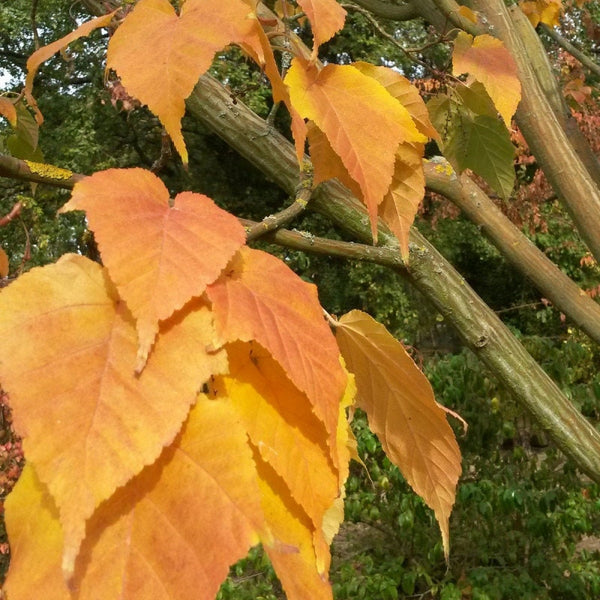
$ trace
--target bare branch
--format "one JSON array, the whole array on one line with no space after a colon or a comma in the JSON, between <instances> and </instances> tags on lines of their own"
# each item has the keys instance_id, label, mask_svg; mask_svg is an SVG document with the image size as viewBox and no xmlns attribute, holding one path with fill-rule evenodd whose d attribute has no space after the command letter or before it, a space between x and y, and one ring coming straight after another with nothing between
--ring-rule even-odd
<instances>
[{"instance_id":1,"label":"bare branch","mask_svg":"<svg viewBox=\"0 0 600 600\"><path fill-rule=\"evenodd\" d=\"M555 29L548 26L542 23L541 26L544 32L560 46L580 62L589 70L596 75L600 77L600 66L584 53L558 33Z\"/></svg>"}]
</instances>

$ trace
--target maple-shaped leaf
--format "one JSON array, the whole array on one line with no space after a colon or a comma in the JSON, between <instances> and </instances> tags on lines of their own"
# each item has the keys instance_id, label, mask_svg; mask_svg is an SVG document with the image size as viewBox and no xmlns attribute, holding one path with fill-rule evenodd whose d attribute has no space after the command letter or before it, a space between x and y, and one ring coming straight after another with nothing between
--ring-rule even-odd
<instances>
[{"instance_id":1,"label":"maple-shaped leaf","mask_svg":"<svg viewBox=\"0 0 600 600\"><path fill-rule=\"evenodd\" d=\"M214 401L201 396L176 440L156 461L99 507L87 524L87 532L70 586L79 600L155 600L157 596L187 600L213 600L232 563L242 558L264 530L264 519L255 465L245 432L233 407L225 398ZM60 572L61 533L58 515L42 485L26 473L9 497L6 506L7 527L13 551L12 562L5 588L12 600L39 598L69 598Z\"/></svg>"},{"instance_id":2,"label":"maple-shaped leaf","mask_svg":"<svg viewBox=\"0 0 600 600\"><path fill-rule=\"evenodd\" d=\"M377 240L377 208L388 190L392 179L396 149L401 142L425 142L426 138L418 131L408 111L379 82L363 73L351 65L328 65L321 69L295 58L285 78L293 106L303 118L312 120L327 137L331 148L340 158L349 175L359 186L370 216L373 239Z\"/></svg>"},{"instance_id":3,"label":"maple-shaped leaf","mask_svg":"<svg viewBox=\"0 0 600 600\"><path fill-rule=\"evenodd\" d=\"M323 317L315 286L303 281L280 260L262 251L242 247L228 268L216 282L207 287L207 294L212 306L218 331L225 341L256 341L265 348L282 367L294 385L307 395L315 413L331 436L330 449L334 451L339 402L346 386L346 378L339 362L339 353L333 335Z\"/></svg>"},{"instance_id":4,"label":"maple-shaped leaf","mask_svg":"<svg viewBox=\"0 0 600 600\"><path fill-rule=\"evenodd\" d=\"M510 127L512 117L517 109L521 96L521 86L518 76L516 64L512 56L501 40L486 34L474 37L464 32L459 32L455 40L453 55L453 74L457 76L466 73L484 85L486 90L507 126Z\"/></svg>"},{"instance_id":5,"label":"maple-shaped leaf","mask_svg":"<svg viewBox=\"0 0 600 600\"><path fill-rule=\"evenodd\" d=\"M215 205L213 201L204 195L188 192L179 193L171 205L168 191L159 178L146 169L129 169L113 169L95 173L75 185L71 199L60 211L84 210L110 277L135 319L139 338L139 348L136 368L139 372L145 363L159 327L159 321L165 320L192 298L203 293L207 284L214 282L233 255L245 242L245 231L235 217Z\"/></svg>"},{"instance_id":6,"label":"maple-shaped leaf","mask_svg":"<svg viewBox=\"0 0 600 600\"><path fill-rule=\"evenodd\" d=\"M65 535L64 569L70 572L84 531L84 523L98 505L155 459L177 434L200 387L212 374L225 372L227 366L224 352L209 354L205 348L215 341L211 314L204 306L192 306L162 324L159 340L144 372L138 378L133 373L137 344L135 327L124 303L120 302L105 272L98 264L77 255L65 255L55 265L33 269L0 292L0 379L11 396L16 431L22 436L25 454L56 501Z\"/></svg>"},{"instance_id":7,"label":"maple-shaped leaf","mask_svg":"<svg viewBox=\"0 0 600 600\"><path fill-rule=\"evenodd\" d=\"M17 124L17 114L15 106L15 103L6 97L0 96L0 115L6 118L9 122L12 127L15 128Z\"/></svg>"},{"instance_id":8,"label":"maple-shaped leaf","mask_svg":"<svg viewBox=\"0 0 600 600\"><path fill-rule=\"evenodd\" d=\"M403 143L398 147L395 168L390 189L379 208L378 212L383 221L387 224L398 240L400 244L401 253L404 260L408 260L409 250L409 233L420 204L424 196L425 188L425 177L423 167L424 144Z\"/></svg>"},{"instance_id":9,"label":"maple-shaped leaf","mask_svg":"<svg viewBox=\"0 0 600 600\"><path fill-rule=\"evenodd\" d=\"M0 278L4 278L8 276L9 272L9 260L7 255L5 251L0 246Z\"/></svg>"},{"instance_id":10,"label":"maple-shaped leaf","mask_svg":"<svg viewBox=\"0 0 600 600\"><path fill-rule=\"evenodd\" d=\"M328 432L312 411L312 407L306 396L295 387L287 377L279 364L260 345L236 343L227 348L231 373L213 384L222 388L221 394L229 398L240 417L249 439L263 460L268 463L284 481L292 496L312 522L315 529L322 526L324 515L338 494L339 486L338 475L329 459Z\"/></svg>"},{"instance_id":11,"label":"maple-shaped leaf","mask_svg":"<svg viewBox=\"0 0 600 600\"><path fill-rule=\"evenodd\" d=\"M343 28L347 11L334 0L298 0L298 4L307 16L310 22L313 35L313 47L311 56L311 60L316 60L319 46L333 37L337 32Z\"/></svg>"},{"instance_id":12,"label":"maple-shaped leaf","mask_svg":"<svg viewBox=\"0 0 600 600\"><path fill-rule=\"evenodd\" d=\"M243 43L252 45L258 55L262 55L262 50L256 34L258 23L251 15L250 7L241 0L221 0L217 3L203 0L187 0L183 4L179 16L168 0L140 0L127 16L109 42L107 57L107 67L115 70L129 94L145 104L160 119L185 164L189 161L181 130L181 120L185 111L185 100L191 93L200 76L208 70L216 53L231 43Z\"/></svg>"},{"instance_id":13,"label":"maple-shaped leaf","mask_svg":"<svg viewBox=\"0 0 600 600\"><path fill-rule=\"evenodd\" d=\"M26 65L27 69L27 73L24 91L24 95L28 103L34 109L36 116L36 120L40 125L43 121L43 117L32 94L34 79L40 65L72 42L82 37L85 37L98 28L107 27L110 23L116 11L96 18L81 24L77 29L60 39L35 51L28 59Z\"/></svg>"},{"instance_id":14,"label":"maple-shaped leaf","mask_svg":"<svg viewBox=\"0 0 600 600\"><path fill-rule=\"evenodd\" d=\"M455 490L461 470L461 455L452 430L446 419L445 412L436 404L430 384L399 342L382 326L365 313L354 310L342 317L336 330L337 340L349 370L355 375L358 393L356 405L367 413L370 427L378 437L389 459L398 466L411 486L434 512L440 526L446 558L449 552L449 516L455 500Z\"/></svg>"}]
</instances>

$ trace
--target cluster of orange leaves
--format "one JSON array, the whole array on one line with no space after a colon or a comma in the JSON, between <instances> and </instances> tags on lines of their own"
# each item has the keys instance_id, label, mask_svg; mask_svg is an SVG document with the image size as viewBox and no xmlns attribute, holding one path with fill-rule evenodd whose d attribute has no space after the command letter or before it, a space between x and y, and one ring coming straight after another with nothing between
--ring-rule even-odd
<instances>
[{"instance_id":1,"label":"cluster of orange leaves","mask_svg":"<svg viewBox=\"0 0 600 600\"><path fill-rule=\"evenodd\" d=\"M447 555L449 516L460 471L460 453L443 409L436 404L429 385L398 342L364 313L351 312L336 323L336 338L323 318L316 291L274 257L245 246L245 231L236 219L199 193L181 192L173 200L159 178L142 169L115 169L96 173L77 184L62 211L84 210L102 256L103 266L75 254L21 276L0 294L0 381L10 393L16 429L22 437L28 464L7 502L7 525L12 542L12 566L4 589L12 600L40 597L67 600L155 598L157 591L181 599L213 599L230 565L261 541L291 600L332 598L328 580L329 544L343 517L343 487L354 450L346 413L355 398L355 382L343 365L338 344L359 390L356 405L364 408L387 453L436 514ZM289 107L299 160L307 137L315 168L315 183L337 176L367 204L375 239L377 215L387 220L407 254L408 229L423 193L422 152L427 136L436 136L418 91L394 71L365 64L320 66L317 49L343 26L345 11L333 0L298 0L312 27L314 43L310 57L298 51L284 80L279 74L269 43L251 0L227 0L217 3L187 0L178 15L167 0L140 0L110 37L107 66L116 71L128 95L147 105L161 120L185 164L187 153L181 130L184 101L220 49L236 42L266 70L275 96ZM25 95L34 110L33 79L39 65L68 43L114 21L114 13L89 22L61 40L39 50L29 59Z\"/></svg>"}]
</instances>

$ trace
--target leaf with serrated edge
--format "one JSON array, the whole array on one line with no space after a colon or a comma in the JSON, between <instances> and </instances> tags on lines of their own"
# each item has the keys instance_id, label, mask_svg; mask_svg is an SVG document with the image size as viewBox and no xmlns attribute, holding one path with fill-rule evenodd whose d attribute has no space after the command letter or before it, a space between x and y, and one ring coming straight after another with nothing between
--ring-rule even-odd
<instances>
[{"instance_id":1,"label":"leaf with serrated edge","mask_svg":"<svg viewBox=\"0 0 600 600\"><path fill-rule=\"evenodd\" d=\"M339 402L346 386L346 378L339 362L339 353L333 336L323 317L315 286L303 281L281 261L265 252L243 247L234 258L230 266L218 280L207 288L207 295L212 304L217 329L224 341L257 341L277 360L296 387L306 394L316 415L324 424L330 438L330 449L335 466L337 462L334 451Z\"/></svg>"},{"instance_id":2,"label":"leaf with serrated edge","mask_svg":"<svg viewBox=\"0 0 600 600\"><path fill-rule=\"evenodd\" d=\"M281 582L288 600L333 600L332 590L327 578L329 566L329 548L322 532L314 529L310 520L296 504L282 480L268 464L262 460L255 449L255 457L264 512L267 516L269 528L278 543L262 544ZM321 556L326 551L327 557Z\"/></svg>"},{"instance_id":3,"label":"leaf with serrated edge","mask_svg":"<svg viewBox=\"0 0 600 600\"><path fill-rule=\"evenodd\" d=\"M354 310L341 317L336 330L337 340L349 370L355 375L358 394L356 405L367 413L370 426L379 439L389 459L398 466L411 486L434 512L440 526L446 559L449 552L449 516L455 500L455 490L461 470L461 456L456 440L443 411L435 401L430 384L398 341L382 326L365 313Z\"/></svg>"},{"instance_id":4,"label":"leaf with serrated edge","mask_svg":"<svg viewBox=\"0 0 600 600\"><path fill-rule=\"evenodd\" d=\"M28 103L34 110L36 114L36 120L40 125L43 121L43 117L32 94L33 85L36 73L40 65L69 44L79 38L87 36L96 29L108 26L116 12L115 10L112 13L95 18L82 24L74 31L60 39L50 44L40 48L30 55L26 63L27 73L24 91L24 95Z\"/></svg>"},{"instance_id":5,"label":"leaf with serrated edge","mask_svg":"<svg viewBox=\"0 0 600 600\"><path fill-rule=\"evenodd\" d=\"M422 159L424 151L424 145L403 143L398 147L396 165L390 190L379 207L379 215L391 230L399 241L403 259L407 261L409 253L409 233L419 206L423 198L425 189L425 179Z\"/></svg>"},{"instance_id":6,"label":"leaf with serrated edge","mask_svg":"<svg viewBox=\"0 0 600 600\"><path fill-rule=\"evenodd\" d=\"M321 528L324 515L338 494L338 475L328 457L328 435L322 422L317 419L307 398L289 380L281 367L266 350L256 343L237 343L227 347L231 374L219 378L215 385L223 388L222 394L231 400L236 411L240 415L250 441L257 449L260 455L278 474L284 481L294 499L311 519L315 528Z\"/></svg>"},{"instance_id":7,"label":"leaf with serrated edge","mask_svg":"<svg viewBox=\"0 0 600 600\"><path fill-rule=\"evenodd\" d=\"M483 84L508 128L511 126L511 120L518 106L521 96L521 86L518 76L516 62L501 40L486 34L474 37L464 32L459 32L455 40L453 56L453 74L457 76L466 73Z\"/></svg>"},{"instance_id":8,"label":"leaf with serrated edge","mask_svg":"<svg viewBox=\"0 0 600 600\"><path fill-rule=\"evenodd\" d=\"M311 57L312 61L316 59L319 46L333 37L337 32L343 28L346 14L346 10L340 6L336 0L298 0L298 4L309 19L313 36L313 47Z\"/></svg>"},{"instance_id":9,"label":"leaf with serrated edge","mask_svg":"<svg viewBox=\"0 0 600 600\"><path fill-rule=\"evenodd\" d=\"M317 126L327 137L332 149L339 157L350 175L359 185L369 213L373 238L377 240L377 207L389 189L394 169L396 149L401 142L425 142L426 138L418 131L408 111L378 82L350 65L326 65L322 70L294 58L285 78L293 105L302 117L314 121Z\"/></svg>"},{"instance_id":10,"label":"leaf with serrated edge","mask_svg":"<svg viewBox=\"0 0 600 600\"><path fill-rule=\"evenodd\" d=\"M485 116L475 116L469 111L465 111L461 109L453 116L444 146L444 153L450 162L456 165L459 172L469 168L484 179L490 186L504 198L509 198L516 178L513 161L515 149L511 141L509 132L501 121L496 118Z\"/></svg>"},{"instance_id":11,"label":"leaf with serrated edge","mask_svg":"<svg viewBox=\"0 0 600 600\"><path fill-rule=\"evenodd\" d=\"M389 93L405 107L414 121L418 131L427 137L434 139L439 139L439 134L431 123L426 105L418 90L409 80L390 68L373 65L365 62L359 61L352 65L366 75L374 79L384 86Z\"/></svg>"},{"instance_id":12,"label":"leaf with serrated edge","mask_svg":"<svg viewBox=\"0 0 600 600\"><path fill-rule=\"evenodd\" d=\"M186 0L178 16L168 0L140 0L111 38L108 48L107 67L115 70L129 94L141 101L160 119L185 164L189 161L181 130L181 120L185 111L185 100L191 93L200 76L208 70L216 53L231 43L241 43L252 44L257 54L262 56L262 50L256 36L257 21L250 16L250 7L240 0L222 0L215 2L200 0Z\"/></svg>"},{"instance_id":13,"label":"leaf with serrated edge","mask_svg":"<svg viewBox=\"0 0 600 600\"><path fill-rule=\"evenodd\" d=\"M170 207L168 191L160 179L145 169L112 169L96 173L76 184L70 200L60 211L84 210L110 277L135 319L139 338L139 346L136 370L141 372L157 334L160 321L167 319L193 297L200 296L208 284L215 281L232 256L246 242L244 229L235 217L215 205L213 201L204 195L188 192L179 193Z\"/></svg>"},{"instance_id":14,"label":"leaf with serrated edge","mask_svg":"<svg viewBox=\"0 0 600 600\"><path fill-rule=\"evenodd\" d=\"M182 600L213 600L232 563L243 557L252 545L258 543L264 520L255 466L245 433L231 404L225 399L214 401L201 397L173 445L164 450L157 462L144 470L98 509L88 522L87 533L70 585L79 600L97 600L100 589L102 600L156 600L158 589L166 597ZM6 587L12 600L53 597L49 593L65 587L60 568L60 530L56 511L50 510L41 485L31 489L30 476L26 474L24 485L19 482L7 503L7 523L10 537L17 541ZM37 557L50 573L43 581L43 590L32 575L38 568ZM40 546L50 534L54 543L42 555Z\"/></svg>"},{"instance_id":15,"label":"leaf with serrated edge","mask_svg":"<svg viewBox=\"0 0 600 600\"><path fill-rule=\"evenodd\" d=\"M201 385L214 373L224 373L227 367L225 352L207 354L206 347L214 343L212 317L206 307L194 304L162 324L158 342L144 372L138 378L133 373L137 343L134 325L123 304L118 301L114 290L101 266L81 256L65 255L54 265L33 269L0 292L0 379L11 396L16 431L24 437L24 452L41 479L48 487L58 506L65 535L64 570L70 572L84 533L84 523L98 505L155 459L177 434Z\"/></svg>"}]
</instances>

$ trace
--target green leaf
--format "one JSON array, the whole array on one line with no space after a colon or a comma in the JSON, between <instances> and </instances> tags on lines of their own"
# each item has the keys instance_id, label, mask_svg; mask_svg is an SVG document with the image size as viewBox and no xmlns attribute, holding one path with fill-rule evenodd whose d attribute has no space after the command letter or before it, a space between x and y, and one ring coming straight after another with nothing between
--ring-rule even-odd
<instances>
[{"instance_id":1,"label":"green leaf","mask_svg":"<svg viewBox=\"0 0 600 600\"><path fill-rule=\"evenodd\" d=\"M457 120L453 122L456 126L450 128L448 137L445 144L445 155L451 163L455 162L459 172L469 168L484 179L502 198L508 198L513 190L515 175L513 164L514 150L508 131L505 126L499 119L483 115L474 116L470 111L460 111Z\"/></svg>"},{"instance_id":2,"label":"green leaf","mask_svg":"<svg viewBox=\"0 0 600 600\"><path fill-rule=\"evenodd\" d=\"M21 102L16 105L17 115L17 124L13 134L7 138L6 143L8 150L13 157L25 160L32 160L38 162L43 162L43 155L41 151L38 147L38 140L39 126L27 108Z\"/></svg>"},{"instance_id":3,"label":"green leaf","mask_svg":"<svg viewBox=\"0 0 600 600\"><path fill-rule=\"evenodd\" d=\"M455 90L452 97L442 94L431 100L427 105L432 122L442 137L441 150L457 172L461 172L468 168L484 179L501 197L508 198L514 186L515 176L513 164L514 148L507 128L497 116L497 112L490 107L488 100L478 84L470 88L463 86Z\"/></svg>"}]
</instances>

